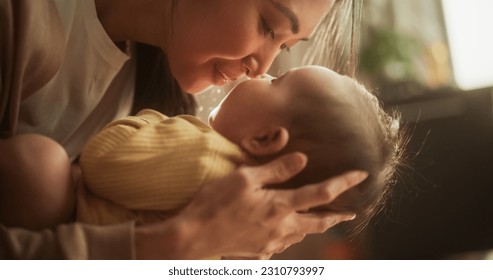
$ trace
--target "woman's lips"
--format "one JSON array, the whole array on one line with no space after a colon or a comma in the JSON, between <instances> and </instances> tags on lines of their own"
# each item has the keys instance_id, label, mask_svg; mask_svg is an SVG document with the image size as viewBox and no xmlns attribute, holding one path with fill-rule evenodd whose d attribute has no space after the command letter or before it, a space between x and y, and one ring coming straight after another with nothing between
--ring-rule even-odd
<instances>
[{"instance_id":1,"label":"woman's lips","mask_svg":"<svg viewBox=\"0 0 493 280\"><path fill-rule=\"evenodd\" d=\"M213 67L223 80L225 82L229 81L233 81L237 80L238 77L242 75L227 74L227 72L220 69L216 66Z\"/></svg>"}]
</instances>

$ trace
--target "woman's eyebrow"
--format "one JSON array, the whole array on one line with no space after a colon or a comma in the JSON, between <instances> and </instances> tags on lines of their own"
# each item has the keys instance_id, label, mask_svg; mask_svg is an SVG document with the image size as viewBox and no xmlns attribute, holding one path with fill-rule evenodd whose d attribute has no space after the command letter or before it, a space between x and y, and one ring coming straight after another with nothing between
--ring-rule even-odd
<instances>
[{"instance_id":1,"label":"woman's eyebrow","mask_svg":"<svg viewBox=\"0 0 493 280\"><path fill-rule=\"evenodd\" d=\"M299 31L299 22L298 18L294 12L290 9L284 5L278 2L273 0L269 0L269 2L273 4L275 8L287 17L291 23L291 30L293 34L297 34Z\"/></svg>"}]
</instances>

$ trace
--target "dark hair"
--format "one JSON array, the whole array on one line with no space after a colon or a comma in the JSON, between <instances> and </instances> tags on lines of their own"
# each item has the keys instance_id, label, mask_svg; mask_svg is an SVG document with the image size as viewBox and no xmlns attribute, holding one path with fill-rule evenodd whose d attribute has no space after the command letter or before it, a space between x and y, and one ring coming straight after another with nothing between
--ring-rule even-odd
<instances>
[{"instance_id":1,"label":"dark hair","mask_svg":"<svg viewBox=\"0 0 493 280\"><path fill-rule=\"evenodd\" d=\"M399 127L399 115L395 112L385 112L377 98L354 80L348 77L343 77L350 90L338 93L337 98L332 94L324 94L305 92L292 100L292 105L287 105L291 109L286 120L291 137L287 147L282 153L297 151L305 153L308 157L308 165L303 171L286 183L275 187L280 188L294 188L305 185L321 182L350 170L366 170L369 174L368 178L357 186L351 189L340 196L332 203L313 210L327 210L353 212L357 214L355 230L363 228L374 214L380 210L389 193L399 166L403 159L405 139L403 132Z\"/></svg>"},{"instance_id":2,"label":"dark hair","mask_svg":"<svg viewBox=\"0 0 493 280\"><path fill-rule=\"evenodd\" d=\"M378 99L355 80L352 80L355 94L358 98L352 102L340 102L336 100L320 100L306 95L295 102L298 113L290 114L293 118L293 127L302 128L291 138L296 139L296 144L292 144L283 152L296 151L304 152L308 157L308 165L304 171L282 186L291 188L313 183L317 183L347 171L356 169L369 171L369 177L359 185L343 194L331 204L320 208L324 210L347 211L355 212L358 216L352 224L355 233L367 225L373 215L382 209L385 201L390 195L391 186L396 182L395 178L404 164L405 148L408 138L403 129L398 128L399 113L393 111L385 112ZM331 10L327 13L313 36L307 53L302 60L302 65L322 65L346 76L347 81L356 76L360 35L360 28L363 0L336 0ZM328 134L326 129L332 129L335 134ZM324 103L328 106L320 106Z\"/></svg>"},{"instance_id":3,"label":"dark hair","mask_svg":"<svg viewBox=\"0 0 493 280\"><path fill-rule=\"evenodd\" d=\"M137 64L134 102L131 114L135 114L145 108L153 109L169 116L173 116L181 114L195 114L196 104L195 100L193 96L182 91L178 83L173 76L169 67L168 59L164 53L160 48L140 43L136 43L136 60Z\"/></svg>"},{"instance_id":4,"label":"dark hair","mask_svg":"<svg viewBox=\"0 0 493 280\"><path fill-rule=\"evenodd\" d=\"M131 114L136 114L141 110L147 108L156 110L168 116L175 116L181 114L188 114L195 115L196 107L196 102L193 95L183 92L178 83L171 73L167 56L160 48L142 43L136 43L135 51L137 63L134 102ZM178 4L178 0L171 0L171 10L174 11ZM173 33L173 17L174 13L172 13L169 18L171 29Z\"/></svg>"}]
</instances>

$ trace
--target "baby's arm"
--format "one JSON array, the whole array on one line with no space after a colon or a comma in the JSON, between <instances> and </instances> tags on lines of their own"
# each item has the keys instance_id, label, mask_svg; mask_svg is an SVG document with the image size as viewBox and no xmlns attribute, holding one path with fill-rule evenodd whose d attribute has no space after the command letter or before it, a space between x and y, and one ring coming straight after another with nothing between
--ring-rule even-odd
<instances>
[{"instance_id":1,"label":"baby's arm","mask_svg":"<svg viewBox=\"0 0 493 280\"><path fill-rule=\"evenodd\" d=\"M216 153L222 153L227 146L213 138L207 126L193 123L193 120L181 117L169 118L151 110L145 110L134 117L124 118L111 124L88 143L82 154L80 162L85 182L89 189L95 194L132 210L156 210L165 211L179 208L187 204L202 183L228 174L236 167L234 163L222 161L223 172L214 172L214 178L207 168L223 158ZM212 147L210 143L220 147ZM238 149L235 144L233 149Z\"/></svg>"}]
</instances>

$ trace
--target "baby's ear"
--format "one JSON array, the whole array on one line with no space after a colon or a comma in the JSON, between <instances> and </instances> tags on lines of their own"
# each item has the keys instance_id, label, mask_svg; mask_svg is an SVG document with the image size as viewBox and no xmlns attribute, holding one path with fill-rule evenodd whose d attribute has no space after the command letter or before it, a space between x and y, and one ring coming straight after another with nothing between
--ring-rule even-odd
<instances>
[{"instance_id":1,"label":"baby's ear","mask_svg":"<svg viewBox=\"0 0 493 280\"><path fill-rule=\"evenodd\" d=\"M265 156L274 154L280 151L287 145L289 138L289 133L287 129L283 127L275 127L265 133L259 134L261 135L256 135L242 139L240 143L241 147L251 154L257 156Z\"/></svg>"}]
</instances>

